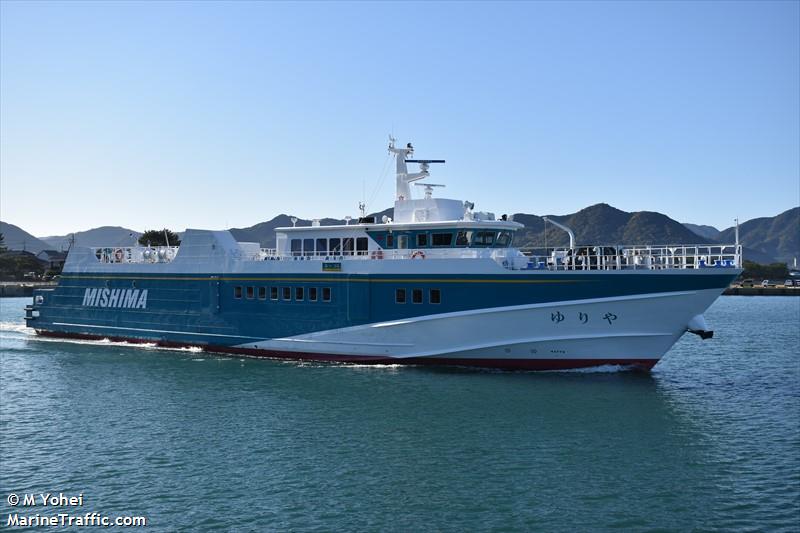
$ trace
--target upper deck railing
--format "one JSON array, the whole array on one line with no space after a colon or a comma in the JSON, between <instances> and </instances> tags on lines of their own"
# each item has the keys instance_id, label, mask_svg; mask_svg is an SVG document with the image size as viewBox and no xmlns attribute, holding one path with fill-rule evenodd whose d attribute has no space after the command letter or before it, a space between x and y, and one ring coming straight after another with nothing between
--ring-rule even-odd
<instances>
[{"instance_id":1,"label":"upper deck railing","mask_svg":"<svg viewBox=\"0 0 800 533\"><path fill-rule=\"evenodd\" d=\"M741 245L710 245L690 245L580 246L573 248L521 249L511 248L439 248L314 252L281 252L275 249L261 248L244 248L235 250L230 254L236 259L246 261L340 261L363 260L491 259L509 270L537 270L560 271L591 270L660 270L718 268L742 268ZM95 255L100 263L125 263L146 264L169 263L177 256L179 247L134 247L94 248Z\"/></svg>"},{"instance_id":2,"label":"upper deck railing","mask_svg":"<svg viewBox=\"0 0 800 533\"><path fill-rule=\"evenodd\" d=\"M742 245L715 245L644 245L622 246L578 246L571 250L567 248L530 249L520 250L530 259L525 269L571 270L609 270L648 269L652 270L714 268L742 268Z\"/></svg>"},{"instance_id":3,"label":"upper deck railing","mask_svg":"<svg viewBox=\"0 0 800 533\"><path fill-rule=\"evenodd\" d=\"M136 246L134 247L103 247L93 248L94 254L100 263L135 263L140 264L169 263L175 258L179 250L179 246L164 246L148 247Z\"/></svg>"},{"instance_id":4,"label":"upper deck railing","mask_svg":"<svg viewBox=\"0 0 800 533\"><path fill-rule=\"evenodd\" d=\"M491 258L510 270L625 270L648 269L653 270L711 268L741 268L741 245L637 245L633 246L580 246L573 248L524 249L506 248L467 248L417 249L329 252L304 252L282 253L274 249L262 248L257 256L250 256L250 260L321 260L325 261L387 259L468 259Z\"/></svg>"}]
</instances>

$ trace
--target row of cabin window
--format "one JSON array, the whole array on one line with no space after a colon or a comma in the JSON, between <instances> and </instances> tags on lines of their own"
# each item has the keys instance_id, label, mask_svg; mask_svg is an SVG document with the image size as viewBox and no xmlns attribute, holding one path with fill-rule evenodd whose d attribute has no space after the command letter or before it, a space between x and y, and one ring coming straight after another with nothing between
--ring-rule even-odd
<instances>
[{"instance_id":1,"label":"row of cabin window","mask_svg":"<svg viewBox=\"0 0 800 533\"><path fill-rule=\"evenodd\" d=\"M269 289L269 299L275 301L279 300L279 289L282 301L291 301L294 295L294 301L302 301L306 299L306 287L294 287L294 291L289 286L279 287L274 286L270 287L259 286L261 287L247 286L244 290L247 299L255 299L256 288L258 292L258 300L267 300L267 289ZM307 290L307 300L313 302L318 300L318 287L309 287ZM331 302L331 290L328 286L321 289L322 302ZM234 286L234 299L241 299L243 295L243 286Z\"/></svg>"},{"instance_id":2,"label":"row of cabin window","mask_svg":"<svg viewBox=\"0 0 800 533\"><path fill-rule=\"evenodd\" d=\"M354 255L354 250L356 255L366 255L368 251L368 237L359 237L357 238L334 238L328 239L324 238L310 239L291 239L290 244L290 248L292 255L297 256L303 255L308 256L319 255L317 256L338 255Z\"/></svg>"},{"instance_id":3,"label":"row of cabin window","mask_svg":"<svg viewBox=\"0 0 800 533\"><path fill-rule=\"evenodd\" d=\"M455 233L455 247L471 246L476 247L510 247L513 237L510 231L473 231L465 230ZM437 247L452 247L454 234L449 232L446 233L416 233L416 248ZM408 249L411 240L408 235L397 235L397 249ZM394 248L395 236L389 233L386 237L386 248Z\"/></svg>"},{"instance_id":4,"label":"row of cabin window","mask_svg":"<svg viewBox=\"0 0 800 533\"><path fill-rule=\"evenodd\" d=\"M429 289L428 294L428 303L433 304L441 304L441 289ZM417 288L411 289L411 301L415 304L423 304L423 289ZM407 303L407 289L403 288L397 288L395 294L395 300L397 304L403 304Z\"/></svg>"}]
</instances>

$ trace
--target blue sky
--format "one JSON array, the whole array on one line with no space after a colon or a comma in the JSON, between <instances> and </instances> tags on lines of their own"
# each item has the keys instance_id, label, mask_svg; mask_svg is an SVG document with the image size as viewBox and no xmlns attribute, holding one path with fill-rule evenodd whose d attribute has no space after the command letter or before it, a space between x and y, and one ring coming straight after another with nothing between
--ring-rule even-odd
<instances>
[{"instance_id":1,"label":"blue sky","mask_svg":"<svg viewBox=\"0 0 800 533\"><path fill-rule=\"evenodd\" d=\"M61 3L3 1L0 5L0 217L41 237L110 224L142 229L167 226L174 229L244 227L288 212L305 218L356 215L359 200L372 198L385 163L387 134L415 143L418 157L447 158L447 165L435 167L432 182L447 184L441 195L475 201L477 209L506 213L565 214L602 201L628 211L657 210L681 221L729 227L733 220L775 215L800 203L800 2L601 2L283 3L233 2ZM374 211L391 206L394 176L388 176L368 207Z\"/></svg>"}]
</instances>

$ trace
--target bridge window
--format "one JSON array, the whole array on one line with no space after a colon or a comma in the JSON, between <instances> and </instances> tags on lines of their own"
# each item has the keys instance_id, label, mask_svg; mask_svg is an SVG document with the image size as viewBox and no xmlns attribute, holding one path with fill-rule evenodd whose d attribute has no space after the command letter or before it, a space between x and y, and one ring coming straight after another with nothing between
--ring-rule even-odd
<instances>
[{"instance_id":1,"label":"bridge window","mask_svg":"<svg viewBox=\"0 0 800 533\"><path fill-rule=\"evenodd\" d=\"M304 239L303 242L303 251L305 256L310 256L314 255L314 239Z\"/></svg>"},{"instance_id":2,"label":"bridge window","mask_svg":"<svg viewBox=\"0 0 800 533\"><path fill-rule=\"evenodd\" d=\"M324 287L322 290L322 298L323 302L330 302L331 300L331 289L328 287Z\"/></svg>"},{"instance_id":3,"label":"bridge window","mask_svg":"<svg viewBox=\"0 0 800 533\"><path fill-rule=\"evenodd\" d=\"M443 246L448 247L452 246L452 241L453 237L452 233L432 233L432 246Z\"/></svg>"},{"instance_id":4,"label":"bridge window","mask_svg":"<svg viewBox=\"0 0 800 533\"><path fill-rule=\"evenodd\" d=\"M310 287L308 290L308 300L314 302L318 301L317 300L317 288L315 287Z\"/></svg>"},{"instance_id":5,"label":"bridge window","mask_svg":"<svg viewBox=\"0 0 800 533\"><path fill-rule=\"evenodd\" d=\"M291 254L294 256L298 256L301 254L302 246L302 241L299 239L291 239L290 244Z\"/></svg>"},{"instance_id":6,"label":"bridge window","mask_svg":"<svg viewBox=\"0 0 800 533\"><path fill-rule=\"evenodd\" d=\"M390 234L387 234L386 239L386 248L393 248L394 244L394 236Z\"/></svg>"},{"instance_id":7,"label":"bridge window","mask_svg":"<svg viewBox=\"0 0 800 533\"><path fill-rule=\"evenodd\" d=\"M275 301L278 300L278 287L270 287L270 299Z\"/></svg>"},{"instance_id":8,"label":"bridge window","mask_svg":"<svg viewBox=\"0 0 800 533\"><path fill-rule=\"evenodd\" d=\"M356 248L358 255L366 255L368 248L368 238L364 237L360 237L356 239Z\"/></svg>"},{"instance_id":9,"label":"bridge window","mask_svg":"<svg viewBox=\"0 0 800 533\"><path fill-rule=\"evenodd\" d=\"M475 235L473 242L473 246L481 247L484 246L491 246L494 242L495 232L491 231L477 231Z\"/></svg>"},{"instance_id":10,"label":"bridge window","mask_svg":"<svg viewBox=\"0 0 800 533\"><path fill-rule=\"evenodd\" d=\"M471 231L458 231L456 238L456 246L468 246L471 239L472 233Z\"/></svg>"},{"instance_id":11,"label":"bridge window","mask_svg":"<svg viewBox=\"0 0 800 533\"><path fill-rule=\"evenodd\" d=\"M440 289L430 289L429 294L429 302L432 304L440 304L441 302L441 293Z\"/></svg>"},{"instance_id":12,"label":"bridge window","mask_svg":"<svg viewBox=\"0 0 800 533\"><path fill-rule=\"evenodd\" d=\"M408 249L408 239L409 239L408 235L399 235L398 238L398 248L401 249Z\"/></svg>"},{"instance_id":13,"label":"bridge window","mask_svg":"<svg viewBox=\"0 0 800 533\"><path fill-rule=\"evenodd\" d=\"M329 241L330 247L330 251L332 255L340 255L341 253L341 240L338 238L331 238Z\"/></svg>"},{"instance_id":14,"label":"bridge window","mask_svg":"<svg viewBox=\"0 0 800 533\"><path fill-rule=\"evenodd\" d=\"M296 287L295 290L295 300L298 301L303 301L304 299L304 288L302 287Z\"/></svg>"},{"instance_id":15,"label":"bridge window","mask_svg":"<svg viewBox=\"0 0 800 533\"><path fill-rule=\"evenodd\" d=\"M512 240L512 234L507 231L501 231L498 235L496 243L496 247L510 247Z\"/></svg>"},{"instance_id":16,"label":"bridge window","mask_svg":"<svg viewBox=\"0 0 800 533\"><path fill-rule=\"evenodd\" d=\"M267 288L265 287L259 287L258 290L258 298L261 300L266 300L267 294Z\"/></svg>"},{"instance_id":17,"label":"bridge window","mask_svg":"<svg viewBox=\"0 0 800 533\"><path fill-rule=\"evenodd\" d=\"M289 287L282 287L282 299L285 301L290 301L291 299L291 288Z\"/></svg>"},{"instance_id":18,"label":"bridge window","mask_svg":"<svg viewBox=\"0 0 800 533\"><path fill-rule=\"evenodd\" d=\"M413 289L412 292L412 303L416 304L420 304L423 303L423 293L422 289Z\"/></svg>"},{"instance_id":19,"label":"bridge window","mask_svg":"<svg viewBox=\"0 0 800 533\"><path fill-rule=\"evenodd\" d=\"M234 289L234 298L239 299L243 298L242 297L242 287L240 286L235 286Z\"/></svg>"},{"instance_id":20,"label":"bridge window","mask_svg":"<svg viewBox=\"0 0 800 533\"><path fill-rule=\"evenodd\" d=\"M317 238L316 241L316 251L317 255L323 255L321 256L327 255L328 247L328 243L327 239L323 238Z\"/></svg>"},{"instance_id":21,"label":"bridge window","mask_svg":"<svg viewBox=\"0 0 800 533\"><path fill-rule=\"evenodd\" d=\"M416 245L418 248L423 247L427 247L428 245L428 237L427 233L419 233L421 234L417 234L416 239L417 245Z\"/></svg>"},{"instance_id":22,"label":"bridge window","mask_svg":"<svg viewBox=\"0 0 800 533\"><path fill-rule=\"evenodd\" d=\"M253 286L248 286L246 289L246 295L247 299L253 299L255 294L255 291Z\"/></svg>"},{"instance_id":23,"label":"bridge window","mask_svg":"<svg viewBox=\"0 0 800 533\"><path fill-rule=\"evenodd\" d=\"M397 288L396 290L395 299L396 303L401 304L405 304L406 302L406 290L402 288Z\"/></svg>"}]
</instances>

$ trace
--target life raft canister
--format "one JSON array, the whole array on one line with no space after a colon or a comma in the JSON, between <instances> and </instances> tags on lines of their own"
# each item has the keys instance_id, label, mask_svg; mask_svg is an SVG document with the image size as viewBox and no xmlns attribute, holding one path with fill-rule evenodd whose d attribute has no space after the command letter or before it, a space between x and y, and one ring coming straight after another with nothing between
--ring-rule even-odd
<instances>
[{"instance_id":1,"label":"life raft canister","mask_svg":"<svg viewBox=\"0 0 800 533\"><path fill-rule=\"evenodd\" d=\"M371 252L371 258L374 259L379 259L377 260L383 259L383 251L381 250L375 250Z\"/></svg>"}]
</instances>

